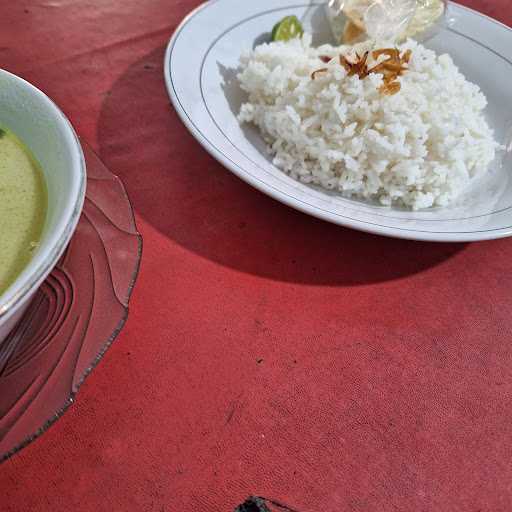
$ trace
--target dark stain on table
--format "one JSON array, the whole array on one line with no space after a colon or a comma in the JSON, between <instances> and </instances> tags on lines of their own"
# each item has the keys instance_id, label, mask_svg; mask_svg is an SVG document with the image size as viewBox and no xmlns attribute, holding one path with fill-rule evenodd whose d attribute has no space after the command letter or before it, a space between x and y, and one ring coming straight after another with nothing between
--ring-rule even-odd
<instances>
[{"instance_id":1,"label":"dark stain on table","mask_svg":"<svg viewBox=\"0 0 512 512\"><path fill-rule=\"evenodd\" d=\"M284 504L274 500L262 497L256 496L250 496L241 504L235 508L234 512L275 512L279 511L290 512L299 512L298 510L291 508Z\"/></svg>"}]
</instances>

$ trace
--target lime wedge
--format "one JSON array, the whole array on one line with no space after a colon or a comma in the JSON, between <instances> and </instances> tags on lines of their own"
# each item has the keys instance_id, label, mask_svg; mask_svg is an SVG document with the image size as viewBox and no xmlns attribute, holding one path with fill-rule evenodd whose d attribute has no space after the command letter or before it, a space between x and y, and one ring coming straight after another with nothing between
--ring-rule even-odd
<instances>
[{"instance_id":1,"label":"lime wedge","mask_svg":"<svg viewBox=\"0 0 512 512\"><path fill-rule=\"evenodd\" d=\"M300 22L296 16L287 16L275 25L272 31L272 41L287 41L294 38L302 36L304 32L302 26Z\"/></svg>"}]
</instances>

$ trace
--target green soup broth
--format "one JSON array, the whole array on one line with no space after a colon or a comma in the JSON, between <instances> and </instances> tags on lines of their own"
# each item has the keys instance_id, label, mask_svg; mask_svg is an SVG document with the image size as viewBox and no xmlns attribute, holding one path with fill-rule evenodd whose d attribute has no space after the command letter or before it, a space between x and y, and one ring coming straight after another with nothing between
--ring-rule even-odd
<instances>
[{"instance_id":1,"label":"green soup broth","mask_svg":"<svg viewBox=\"0 0 512 512\"><path fill-rule=\"evenodd\" d=\"M7 129L0 127L0 296L4 293L30 261L40 242L46 218L47 206L47 188L41 167L28 149L14 133Z\"/></svg>"}]
</instances>

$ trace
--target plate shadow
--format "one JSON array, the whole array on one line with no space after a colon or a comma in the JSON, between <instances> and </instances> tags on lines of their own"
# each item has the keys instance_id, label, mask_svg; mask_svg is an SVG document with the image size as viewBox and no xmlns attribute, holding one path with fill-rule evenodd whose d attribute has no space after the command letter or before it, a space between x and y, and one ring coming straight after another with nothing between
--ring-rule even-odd
<instances>
[{"instance_id":1,"label":"plate shadow","mask_svg":"<svg viewBox=\"0 0 512 512\"><path fill-rule=\"evenodd\" d=\"M324 222L296 211L262 194L240 180L214 160L193 138L182 123L169 101L163 78L164 47L161 47L131 65L115 83L103 103L99 121L98 134L101 158L123 181L135 209L161 233L198 255L233 269L275 280L315 285L354 286L405 278L441 264L464 249L466 244L443 244L415 242L381 237L352 230ZM138 158L133 158L133 146L139 146Z\"/></svg>"}]
</instances>

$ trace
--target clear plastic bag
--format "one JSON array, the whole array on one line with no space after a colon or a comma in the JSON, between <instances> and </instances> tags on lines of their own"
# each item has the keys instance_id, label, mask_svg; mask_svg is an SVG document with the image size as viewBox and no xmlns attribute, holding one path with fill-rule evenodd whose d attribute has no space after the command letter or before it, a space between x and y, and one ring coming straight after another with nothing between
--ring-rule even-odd
<instances>
[{"instance_id":1,"label":"clear plastic bag","mask_svg":"<svg viewBox=\"0 0 512 512\"><path fill-rule=\"evenodd\" d=\"M339 43L352 44L370 39L400 42L409 37L422 41L427 40L437 33L447 22L447 0L327 0L325 4L326 12L335 38Z\"/></svg>"}]
</instances>

